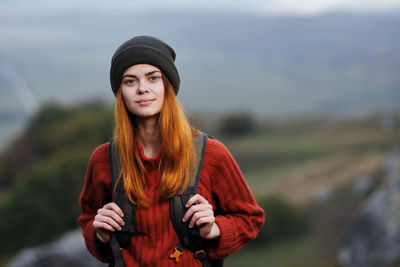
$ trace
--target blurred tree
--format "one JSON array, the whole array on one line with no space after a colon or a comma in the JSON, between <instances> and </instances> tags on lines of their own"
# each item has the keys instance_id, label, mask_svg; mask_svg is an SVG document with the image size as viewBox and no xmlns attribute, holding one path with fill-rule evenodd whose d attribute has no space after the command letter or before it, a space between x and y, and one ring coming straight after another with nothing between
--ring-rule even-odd
<instances>
[{"instance_id":1,"label":"blurred tree","mask_svg":"<svg viewBox=\"0 0 400 267\"><path fill-rule=\"evenodd\" d=\"M244 113L236 113L228 115L225 116L221 118L219 125L220 132L224 135L230 136L241 135L250 133L255 130L256 126L256 123L253 117L250 113L242 112Z\"/></svg>"},{"instance_id":2,"label":"blurred tree","mask_svg":"<svg viewBox=\"0 0 400 267\"><path fill-rule=\"evenodd\" d=\"M59 149L66 149L73 153L73 146L85 147L89 150L100 143L110 139L113 125L113 113L111 108L102 103L96 102L92 102L69 108L63 107L57 104L51 103L45 105L33 116L24 132L12 142L0 156L0 185L2 190L6 190L18 178L33 165L39 163L44 159Z\"/></svg>"},{"instance_id":3,"label":"blurred tree","mask_svg":"<svg viewBox=\"0 0 400 267\"><path fill-rule=\"evenodd\" d=\"M8 241L0 243L0 254L14 253L23 247L37 245L56 238L66 230L76 227L76 219L80 212L78 200L83 183L88 160L93 149L98 145L107 141L111 138L113 123L113 113L111 108L101 103L87 103L79 106L67 108L54 104L45 105L30 121L25 132L12 143L0 157L0 184L5 185L0 203L0 213L4 219L0 221L0 232L3 239Z\"/></svg>"}]
</instances>

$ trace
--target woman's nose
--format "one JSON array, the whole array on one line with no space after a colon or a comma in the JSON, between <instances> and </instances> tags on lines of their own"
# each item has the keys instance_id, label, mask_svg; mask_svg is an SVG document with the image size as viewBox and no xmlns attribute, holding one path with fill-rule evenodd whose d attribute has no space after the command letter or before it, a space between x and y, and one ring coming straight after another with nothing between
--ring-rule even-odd
<instances>
[{"instance_id":1,"label":"woman's nose","mask_svg":"<svg viewBox=\"0 0 400 267\"><path fill-rule=\"evenodd\" d=\"M143 93L148 91L148 89L147 85L145 81L139 81L138 88L137 86L138 93Z\"/></svg>"}]
</instances>

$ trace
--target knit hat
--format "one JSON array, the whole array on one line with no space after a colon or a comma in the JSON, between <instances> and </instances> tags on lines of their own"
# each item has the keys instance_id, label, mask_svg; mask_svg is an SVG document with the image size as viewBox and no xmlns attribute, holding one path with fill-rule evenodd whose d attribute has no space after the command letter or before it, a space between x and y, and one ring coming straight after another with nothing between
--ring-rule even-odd
<instances>
[{"instance_id":1,"label":"knit hat","mask_svg":"<svg viewBox=\"0 0 400 267\"><path fill-rule=\"evenodd\" d=\"M159 68L167 77L173 87L176 95L178 93L180 82L180 78L174 62L176 55L173 49L167 44L161 40L150 36L136 36L122 44L116 51L112 57L110 73L110 79L111 85L114 95L116 95L119 89L124 71L135 64L149 64Z\"/></svg>"}]
</instances>

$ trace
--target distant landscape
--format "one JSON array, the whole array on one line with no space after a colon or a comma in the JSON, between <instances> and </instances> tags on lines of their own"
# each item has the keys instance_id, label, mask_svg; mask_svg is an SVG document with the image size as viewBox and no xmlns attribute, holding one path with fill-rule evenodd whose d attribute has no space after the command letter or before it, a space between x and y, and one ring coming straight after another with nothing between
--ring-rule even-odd
<instances>
[{"instance_id":1,"label":"distant landscape","mask_svg":"<svg viewBox=\"0 0 400 267\"><path fill-rule=\"evenodd\" d=\"M58 101L62 103L79 103L92 99L103 99L111 104L113 97L109 85L108 75L111 56L119 44L132 36L142 34L155 35L171 44L177 52L176 62L182 81L179 97L186 108L193 113L206 111L214 113L241 111L249 112L259 117L280 117L295 114L326 114L338 116L361 116L377 112L389 112L399 109L400 91L400 14L396 12L377 14L328 13L309 17L293 16L264 16L209 13L168 13L152 12L136 14L93 14L86 12L70 10L58 13L1 16L0 21L0 32L2 39L0 50L0 147L4 147L10 135L21 129L22 125L38 106L48 101ZM25 90L20 90L22 84Z\"/></svg>"}]
</instances>

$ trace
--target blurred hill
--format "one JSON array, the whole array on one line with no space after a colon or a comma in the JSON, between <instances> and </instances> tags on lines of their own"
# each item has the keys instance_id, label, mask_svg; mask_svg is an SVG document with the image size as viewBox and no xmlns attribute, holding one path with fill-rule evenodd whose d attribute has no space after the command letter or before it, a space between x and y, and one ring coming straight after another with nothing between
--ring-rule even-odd
<instances>
[{"instance_id":1,"label":"blurred hill","mask_svg":"<svg viewBox=\"0 0 400 267\"><path fill-rule=\"evenodd\" d=\"M307 17L295 16L260 16L241 14L227 14L222 12L204 13L165 12L117 13L102 14L78 10L68 10L63 12L19 14L5 14L0 17L0 32L2 39L0 50L0 143L17 130L32 113L26 108L27 94L19 94L15 76L20 78L33 101L39 103L54 100L64 103L75 103L94 98L112 101L113 97L109 86L108 75L111 56L120 43L132 36L142 34L155 35L171 44L177 52L177 64L182 80L179 97L189 111L220 111L245 110L261 116L275 116L305 113L319 113L341 115L363 115L378 111L391 111L399 108L400 92L400 16L400 12L366 14L330 13ZM8 74L9 68L16 73L12 76Z\"/></svg>"}]
</instances>

